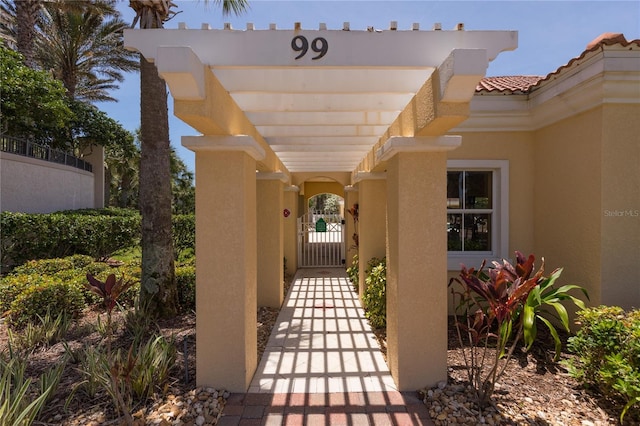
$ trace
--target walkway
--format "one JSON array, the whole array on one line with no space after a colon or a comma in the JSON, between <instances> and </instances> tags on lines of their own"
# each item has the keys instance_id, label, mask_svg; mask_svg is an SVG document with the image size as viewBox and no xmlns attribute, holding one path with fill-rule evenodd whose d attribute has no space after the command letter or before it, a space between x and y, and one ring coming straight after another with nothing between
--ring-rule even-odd
<instances>
[{"instance_id":1,"label":"walkway","mask_svg":"<svg viewBox=\"0 0 640 426\"><path fill-rule=\"evenodd\" d=\"M247 394L231 394L218 425L332 425L432 425L426 408L416 393L398 392L373 334L343 269L299 269L285 301Z\"/></svg>"}]
</instances>

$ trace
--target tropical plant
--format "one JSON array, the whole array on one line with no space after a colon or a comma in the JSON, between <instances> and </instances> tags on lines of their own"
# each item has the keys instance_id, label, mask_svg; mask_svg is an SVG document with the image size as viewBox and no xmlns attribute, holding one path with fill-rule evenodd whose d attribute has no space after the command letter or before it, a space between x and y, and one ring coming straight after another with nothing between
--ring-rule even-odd
<instances>
[{"instance_id":1,"label":"tropical plant","mask_svg":"<svg viewBox=\"0 0 640 426\"><path fill-rule=\"evenodd\" d=\"M463 355L469 382L474 392L478 405L483 409L487 406L496 384L504 372L508 363L524 332L524 325L522 321L518 322L518 317L531 291L544 280L542 265L534 275L534 264L535 258L532 254L526 259L521 253L516 252L517 263L515 267L505 260L501 263L493 262L494 268L484 271L485 261L479 270L463 267L459 277L451 280L450 285L455 281L462 286L462 292L452 288L453 296L459 300L454 315L458 337L463 351ZM494 348L494 353L490 356L490 348ZM465 339L469 346L465 346Z\"/></svg>"},{"instance_id":2,"label":"tropical plant","mask_svg":"<svg viewBox=\"0 0 640 426\"><path fill-rule=\"evenodd\" d=\"M83 2L75 8L63 7L55 2L45 2L39 21L39 36L37 42L37 59L42 68L51 70L56 78L62 81L70 98L87 102L100 101L115 101L108 91L118 87L117 83L123 81L123 73L137 70L139 65L135 53L123 48L123 31L127 26L116 9L114 1L103 1Z\"/></svg>"},{"instance_id":3,"label":"tropical plant","mask_svg":"<svg viewBox=\"0 0 640 426\"><path fill-rule=\"evenodd\" d=\"M140 55L141 86L141 150L140 173L140 210L142 214L142 276L140 298L143 305L147 307L149 315L169 317L177 313L177 291L174 272L173 242L171 235L171 198L170 157L166 85L159 75L156 66ZM130 5L136 14L132 27L140 22L140 29L162 28L165 22L173 17L176 13L171 9L176 6L171 0L130 0ZM222 5L223 14L243 12L247 6L247 0L218 0Z\"/></svg>"},{"instance_id":4,"label":"tropical plant","mask_svg":"<svg viewBox=\"0 0 640 426\"><path fill-rule=\"evenodd\" d=\"M562 273L563 268L556 268L549 277L545 278L535 286L529 294L523 307L521 320L524 341L527 351L531 348L537 336L537 321L541 322L546 326L554 341L555 347L555 361L559 359L562 347L562 342L552 320L561 324L566 332L570 332L569 317L567 310L563 302L571 302L580 309L585 309L584 301L569 294L570 290L580 290L585 298L589 298L588 293L582 287L571 284L556 288L555 283ZM554 308L551 312L548 308Z\"/></svg>"}]
</instances>

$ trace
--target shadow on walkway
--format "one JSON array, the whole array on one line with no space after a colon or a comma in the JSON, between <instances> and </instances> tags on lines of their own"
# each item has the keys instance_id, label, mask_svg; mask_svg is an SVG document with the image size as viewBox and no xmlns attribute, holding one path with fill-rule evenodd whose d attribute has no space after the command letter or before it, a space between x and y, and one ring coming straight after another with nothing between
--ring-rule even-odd
<instances>
[{"instance_id":1,"label":"shadow on walkway","mask_svg":"<svg viewBox=\"0 0 640 426\"><path fill-rule=\"evenodd\" d=\"M272 331L270 338L247 394L231 394L218 425L432 425L427 409L416 392L402 393L398 391L355 293L354 293L343 269L316 268L312 269L299 269Z\"/></svg>"}]
</instances>

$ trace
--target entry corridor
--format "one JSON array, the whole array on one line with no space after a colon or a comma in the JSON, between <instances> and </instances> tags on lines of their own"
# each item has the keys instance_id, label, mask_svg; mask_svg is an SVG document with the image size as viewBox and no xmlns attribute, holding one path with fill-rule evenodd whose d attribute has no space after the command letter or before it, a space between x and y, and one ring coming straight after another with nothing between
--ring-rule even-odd
<instances>
[{"instance_id":1,"label":"entry corridor","mask_svg":"<svg viewBox=\"0 0 640 426\"><path fill-rule=\"evenodd\" d=\"M273 329L268 343L247 394L231 394L218 425L431 425L428 412L416 392L399 393L358 300L342 268L299 269Z\"/></svg>"}]
</instances>

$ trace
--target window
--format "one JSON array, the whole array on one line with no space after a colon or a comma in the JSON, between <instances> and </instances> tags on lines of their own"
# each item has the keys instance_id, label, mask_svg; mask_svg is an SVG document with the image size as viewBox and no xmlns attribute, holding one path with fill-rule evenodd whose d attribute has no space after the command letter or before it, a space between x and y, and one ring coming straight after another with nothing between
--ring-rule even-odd
<instances>
[{"instance_id":1,"label":"window","mask_svg":"<svg viewBox=\"0 0 640 426\"><path fill-rule=\"evenodd\" d=\"M447 177L447 237L449 269L457 270L461 263L469 267L478 267L483 259L492 260L506 257L508 241L508 161L498 160L493 161L483 160L450 160L448 164Z\"/></svg>"}]
</instances>

